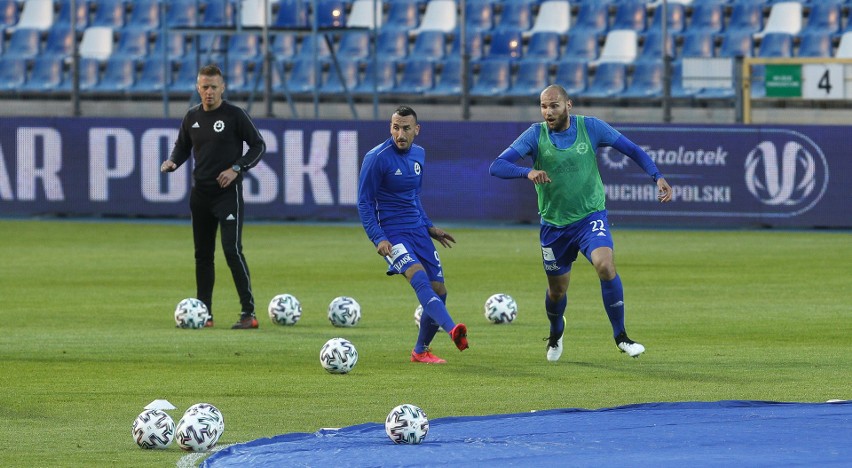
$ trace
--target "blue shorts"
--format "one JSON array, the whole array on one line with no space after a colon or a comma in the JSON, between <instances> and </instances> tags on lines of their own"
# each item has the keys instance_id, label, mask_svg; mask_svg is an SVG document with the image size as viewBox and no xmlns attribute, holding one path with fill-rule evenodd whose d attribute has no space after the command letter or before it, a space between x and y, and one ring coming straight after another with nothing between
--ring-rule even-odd
<instances>
[{"instance_id":1,"label":"blue shorts","mask_svg":"<svg viewBox=\"0 0 852 468\"><path fill-rule=\"evenodd\" d=\"M431 281L436 282L444 282L444 276L439 256L426 227L418 229L399 231L385 231L386 236L393 246L391 255L385 258L389 266L386 275L402 274L411 266L418 263L422 265Z\"/></svg>"},{"instance_id":2,"label":"blue shorts","mask_svg":"<svg viewBox=\"0 0 852 468\"><path fill-rule=\"evenodd\" d=\"M547 276L559 276L570 272L572 264L577 258L578 252L582 252L585 257L591 262L591 252L600 247L606 247L613 248L613 242L609 228L606 209L589 215L581 220L564 227L559 227L548 225L542 225L540 231L540 239L543 263L543 267Z\"/></svg>"}]
</instances>

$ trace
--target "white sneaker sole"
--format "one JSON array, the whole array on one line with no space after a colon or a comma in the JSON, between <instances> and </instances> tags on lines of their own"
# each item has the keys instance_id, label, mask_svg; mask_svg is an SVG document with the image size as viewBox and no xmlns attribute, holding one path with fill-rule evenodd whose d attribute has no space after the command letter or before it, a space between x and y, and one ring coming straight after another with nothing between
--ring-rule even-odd
<instances>
[{"instance_id":1,"label":"white sneaker sole","mask_svg":"<svg viewBox=\"0 0 852 468\"><path fill-rule=\"evenodd\" d=\"M644 353L645 351L645 347L638 343L620 343L616 346L623 352L627 354L631 357L635 358Z\"/></svg>"},{"instance_id":2,"label":"white sneaker sole","mask_svg":"<svg viewBox=\"0 0 852 468\"><path fill-rule=\"evenodd\" d=\"M563 350L563 339L564 338L560 337L555 348L548 347L547 352L547 360L551 362L555 362L559 360L562 354Z\"/></svg>"}]
</instances>

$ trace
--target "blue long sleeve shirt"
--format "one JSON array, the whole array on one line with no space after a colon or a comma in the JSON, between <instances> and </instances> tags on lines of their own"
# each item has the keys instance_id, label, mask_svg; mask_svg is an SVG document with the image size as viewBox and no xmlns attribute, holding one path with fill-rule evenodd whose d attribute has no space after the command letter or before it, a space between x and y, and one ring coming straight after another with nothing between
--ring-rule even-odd
<instances>
[{"instance_id":1,"label":"blue long sleeve shirt","mask_svg":"<svg viewBox=\"0 0 852 468\"><path fill-rule=\"evenodd\" d=\"M375 245L386 239L385 229L392 230L414 229L422 227L431 227L432 223L424 211L420 199L425 158L425 151L421 146L414 144L406 151L399 151L392 139L388 139L368 152L363 161L359 177L358 200L358 210L361 221L367 235Z\"/></svg>"}]
</instances>

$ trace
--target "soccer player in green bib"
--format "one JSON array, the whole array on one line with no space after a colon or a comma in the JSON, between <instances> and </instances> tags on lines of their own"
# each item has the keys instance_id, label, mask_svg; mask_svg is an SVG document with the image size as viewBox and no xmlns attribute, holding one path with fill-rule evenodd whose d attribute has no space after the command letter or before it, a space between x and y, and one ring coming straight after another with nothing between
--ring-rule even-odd
<instances>
[{"instance_id":1,"label":"soccer player in green bib","mask_svg":"<svg viewBox=\"0 0 852 468\"><path fill-rule=\"evenodd\" d=\"M618 349L632 357L637 357L645 351L644 346L631 340L626 333L624 317L624 291L613 258L613 243L606 212L604 186L597 166L596 147L610 146L631 158L651 177L658 187L658 201L669 202L672 196L671 188L647 153L605 122L593 117L569 114L573 104L565 89L557 85L550 85L540 94L540 108L544 121L531 125L490 166L490 174L503 179L526 178L535 184L541 221L540 234L543 267L548 279L545 307L550 326L546 356L549 361L558 361L563 351L564 318L571 267L580 252L592 263L599 277L604 307L612 326L614 339ZM517 164L529 156L532 167Z\"/></svg>"}]
</instances>

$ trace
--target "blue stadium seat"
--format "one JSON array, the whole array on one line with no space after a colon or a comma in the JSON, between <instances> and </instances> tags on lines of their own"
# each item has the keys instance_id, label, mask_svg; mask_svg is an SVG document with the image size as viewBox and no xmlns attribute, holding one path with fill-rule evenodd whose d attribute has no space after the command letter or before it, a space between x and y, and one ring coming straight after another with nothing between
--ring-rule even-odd
<instances>
[{"instance_id":1,"label":"blue stadium seat","mask_svg":"<svg viewBox=\"0 0 852 468\"><path fill-rule=\"evenodd\" d=\"M515 79L504 95L515 97L529 97L538 96L545 87L550 84L549 76L550 72L549 62L540 60L523 60L519 63Z\"/></svg>"},{"instance_id":2,"label":"blue stadium seat","mask_svg":"<svg viewBox=\"0 0 852 468\"><path fill-rule=\"evenodd\" d=\"M663 57L663 38L661 30L650 29L644 36L642 43L642 48L636 59L637 62L646 61L655 61L660 62ZM668 53L670 57L676 54L675 44L673 35L669 34L666 39Z\"/></svg>"},{"instance_id":3,"label":"blue stadium seat","mask_svg":"<svg viewBox=\"0 0 852 468\"><path fill-rule=\"evenodd\" d=\"M547 31L541 31L532 34L529 39L527 50L524 54L525 59L557 60L560 56L561 35L559 33Z\"/></svg>"},{"instance_id":4,"label":"blue stadium seat","mask_svg":"<svg viewBox=\"0 0 852 468\"><path fill-rule=\"evenodd\" d=\"M228 40L227 51L231 58L248 59L255 59L261 57L261 38L260 34L254 33L244 33L232 35Z\"/></svg>"},{"instance_id":5,"label":"blue stadium seat","mask_svg":"<svg viewBox=\"0 0 852 468\"><path fill-rule=\"evenodd\" d=\"M647 15L647 11L645 6L645 2L635 1L623 1L615 4L616 8L613 23L610 29L626 29L633 30L637 32L642 32L646 29Z\"/></svg>"},{"instance_id":6,"label":"blue stadium seat","mask_svg":"<svg viewBox=\"0 0 852 468\"><path fill-rule=\"evenodd\" d=\"M480 32L470 32L466 38L466 48L472 62L473 61L478 61L484 56L484 48L485 41L484 34ZM455 34L450 50L449 57L460 59L461 57L461 34Z\"/></svg>"},{"instance_id":7,"label":"blue stadium seat","mask_svg":"<svg viewBox=\"0 0 852 468\"><path fill-rule=\"evenodd\" d=\"M161 93L167 80L166 75L166 67L171 68L171 61L167 62L164 68L164 62L162 57L153 56L143 60L141 66L139 78L130 89L131 94L136 93Z\"/></svg>"},{"instance_id":8,"label":"blue stadium seat","mask_svg":"<svg viewBox=\"0 0 852 468\"><path fill-rule=\"evenodd\" d=\"M531 2L524 2L512 1L503 3L500 17L494 26L494 30L512 30L524 32L529 30L532 26L532 17Z\"/></svg>"},{"instance_id":9,"label":"blue stadium seat","mask_svg":"<svg viewBox=\"0 0 852 468\"><path fill-rule=\"evenodd\" d=\"M19 14L17 0L0 0L0 31L6 26L11 26L17 24L19 18Z\"/></svg>"},{"instance_id":10,"label":"blue stadium seat","mask_svg":"<svg viewBox=\"0 0 852 468\"><path fill-rule=\"evenodd\" d=\"M753 55L753 40L752 33L743 30L736 32L728 32L722 35L722 41L717 56L722 57L749 57Z\"/></svg>"},{"instance_id":11,"label":"blue stadium seat","mask_svg":"<svg viewBox=\"0 0 852 468\"><path fill-rule=\"evenodd\" d=\"M197 0L172 0L167 2L166 23L169 28L194 28L198 26L198 7Z\"/></svg>"},{"instance_id":12,"label":"blue stadium seat","mask_svg":"<svg viewBox=\"0 0 852 468\"><path fill-rule=\"evenodd\" d=\"M25 91L43 93L57 90L61 85L64 79L63 59L54 57L38 57L33 62L31 75L21 89Z\"/></svg>"},{"instance_id":13,"label":"blue stadium seat","mask_svg":"<svg viewBox=\"0 0 852 468\"><path fill-rule=\"evenodd\" d=\"M278 10L272 25L273 27L282 28L306 28L310 27L309 18L309 3L304 0L280 0L278 6Z\"/></svg>"},{"instance_id":14,"label":"blue stadium seat","mask_svg":"<svg viewBox=\"0 0 852 468\"><path fill-rule=\"evenodd\" d=\"M382 25L382 29L395 29L408 31L417 27L419 20L419 2L411 0L396 0L390 2L387 14L387 20Z\"/></svg>"},{"instance_id":15,"label":"blue stadium seat","mask_svg":"<svg viewBox=\"0 0 852 468\"><path fill-rule=\"evenodd\" d=\"M132 4L132 9L123 28L128 29L151 31L160 27L160 2L157 0L135 0Z\"/></svg>"},{"instance_id":16,"label":"blue stadium seat","mask_svg":"<svg viewBox=\"0 0 852 468\"><path fill-rule=\"evenodd\" d=\"M82 58L79 60L78 71L79 79L78 84L80 92L88 92L96 86L100 78L100 69L101 63L98 59L88 58ZM68 79L64 80L59 89L63 91L70 91L73 87L73 70L69 66Z\"/></svg>"},{"instance_id":17,"label":"blue stadium seat","mask_svg":"<svg viewBox=\"0 0 852 468\"><path fill-rule=\"evenodd\" d=\"M196 92L196 88L198 71L199 64L194 56L188 56L177 60L173 61L173 66L172 81L168 85L168 89L170 93L193 96Z\"/></svg>"},{"instance_id":18,"label":"blue stadium seat","mask_svg":"<svg viewBox=\"0 0 852 468\"><path fill-rule=\"evenodd\" d=\"M839 3L835 3L822 1L823 2L814 2L809 5L809 11L806 22L799 34L804 35L814 33L823 33L836 34L840 32L841 28L842 8Z\"/></svg>"},{"instance_id":19,"label":"blue stadium seat","mask_svg":"<svg viewBox=\"0 0 852 468\"><path fill-rule=\"evenodd\" d=\"M118 42L113 54L123 57L137 59L142 59L148 55L148 49L149 37L147 31L140 29L125 29L119 32Z\"/></svg>"},{"instance_id":20,"label":"blue stadium seat","mask_svg":"<svg viewBox=\"0 0 852 468\"><path fill-rule=\"evenodd\" d=\"M26 82L27 72L27 59L16 57L12 57L0 56L0 92L16 92Z\"/></svg>"},{"instance_id":21,"label":"blue stadium seat","mask_svg":"<svg viewBox=\"0 0 852 468\"><path fill-rule=\"evenodd\" d=\"M684 88L683 83L683 79L682 62L678 60L672 62L670 93L671 97L680 99L693 97L696 94L698 90L690 88Z\"/></svg>"},{"instance_id":22,"label":"blue stadium seat","mask_svg":"<svg viewBox=\"0 0 852 468\"><path fill-rule=\"evenodd\" d=\"M149 54L161 57L166 52L170 60L183 58L187 52L186 41L186 37L183 33L169 32L166 37L161 34L155 34L153 38L153 42L150 46L149 50Z\"/></svg>"},{"instance_id":23,"label":"blue stadium seat","mask_svg":"<svg viewBox=\"0 0 852 468\"><path fill-rule=\"evenodd\" d=\"M478 71L475 82L470 89L471 96L486 97L496 97L503 96L508 89L511 83L511 61L507 58L490 58L480 62Z\"/></svg>"},{"instance_id":24,"label":"blue stadium seat","mask_svg":"<svg viewBox=\"0 0 852 468\"><path fill-rule=\"evenodd\" d=\"M251 61L242 59L233 55L228 58L227 64L223 66L223 73L226 85L226 95L231 96L250 91L253 84L251 77L249 65Z\"/></svg>"},{"instance_id":25,"label":"blue stadium seat","mask_svg":"<svg viewBox=\"0 0 852 468\"><path fill-rule=\"evenodd\" d=\"M366 60L370 54L370 50L371 32L367 31L353 31L342 35L340 42L336 50L336 55L347 60Z\"/></svg>"},{"instance_id":26,"label":"blue stadium seat","mask_svg":"<svg viewBox=\"0 0 852 468\"><path fill-rule=\"evenodd\" d=\"M563 57L567 59L579 59L596 60L599 54L599 45L596 33L588 32L584 34L574 31L568 35L568 39Z\"/></svg>"},{"instance_id":27,"label":"blue stadium seat","mask_svg":"<svg viewBox=\"0 0 852 468\"><path fill-rule=\"evenodd\" d=\"M620 95L621 97L632 98L649 98L662 96L663 92L663 82L664 66L662 62L653 62L648 61L637 63L633 69L631 81L629 85Z\"/></svg>"},{"instance_id":28,"label":"blue stadium seat","mask_svg":"<svg viewBox=\"0 0 852 468\"><path fill-rule=\"evenodd\" d=\"M41 31L33 28L19 28L14 30L10 36L3 55L9 57L31 59L35 58L40 53L41 47Z\"/></svg>"},{"instance_id":29,"label":"blue stadium seat","mask_svg":"<svg viewBox=\"0 0 852 468\"><path fill-rule=\"evenodd\" d=\"M368 95L372 95L375 87L377 92L382 93L390 92L396 85L396 61L378 59L377 61L369 60L366 63L365 71L362 79L354 89L355 94Z\"/></svg>"},{"instance_id":30,"label":"blue stadium seat","mask_svg":"<svg viewBox=\"0 0 852 468\"><path fill-rule=\"evenodd\" d=\"M669 2L667 6L667 13L668 17L667 30L670 33L682 33L686 27L686 6L680 3ZM658 6L654 9L654 13L649 30L654 31L662 31L662 6Z\"/></svg>"},{"instance_id":31,"label":"blue stadium seat","mask_svg":"<svg viewBox=\"0 0 852 468\"><path fill-rule=\"evenodd\" d=\"M317 0L317 11L318 15L317 20L319 28L346 27L346 3L341 0Z\"/></svg>"},{"instance_id":32,"label":"blue stadium seat","mask_svg":"<svg viewBox=\"0 0 852 468\"><path fill-rule=\"evenodd\" d=\"M295 56L298 49L297 44L297 34L277 32L272 34L269 52L278 59L290 59Z\"/></svg>"},{"instance_id":33,"label":"blue stadium seat","mask_svg":"<svg viewBox=\"0 0 852 468\"><path fill-rule=\"evenodd\" d=\"M789 57L793 56L793 42L794 38L792 34L776 32L774 33L769 33L763 36L757 51L757 56L766 58L771 57Z\"/></svg>"},{"instance_id":34,"label":"blue stadium seat","mask_svg":"<svg viewBox=\"0 0 852 468\"><path fill-rule=\"evenodd\" d=\"M719 33L724 29L725 3L718 1L702 1L693 3L691 19L686 31L688 33L696 33L700 32Z\"/></svg>"},{"instance_id":35,"label":"blue stadium seat","mask_svg":"<svg viewBox=\"0 0 852 468\"><path fill-rule=\"evenodd\" d=\"M115 29L119 29L124 27L125 19L125 5L123 0L101 0L92 3L95 7L95 11L89 26L98 26L109 27Z\"/></svg>"},{"instance_id":36,"label":"blue stadium seat","mask_svg":"<svg viewBox=\"0 0 852 468\"><path fill-rule=\"evenodd\" d=\"M76 28L81 31L88 26L89 18L89 0L76 0ZM70 1L61 1L59 4L59 10L54 25L60 25L70 27L71 19L71 5Z\"/></svg>"},{"instance_id":37,"label":"blue stadium seat","mask_svg":"<svg viewBox=\"0 0 852 468\"><path fill-rule=\"evenodd\" d=\"M91 90L97 93L118 94L122 94L133 86L136 80L135 77L136 61L125 57L113 56L106 60L103 75L100 81Z\"/></svg>"},{"instance_id":38,"label":"blue stadium seat","mask_svg":"<svg viewBox=\"0 0 852 468\"><path fill-rule=\"evenodd\" d=\"M484 58L488 59L497 58L518 59L522 56L523 50L523 40L522 33L519 31L502 30L491 34L489 44L488 51Z\"/></svg>"},{"instance_id":39,"label":"blue stadium seat","mask_svg":"<svg viewBox=\"0 0 852 468\"><path fill-rule=\"evenodd\" d=\"M727 34L745 33L752 34L759 32L762 28L763 24L763 5L758 3L747 3L739 2L733 4L731 11L729 22L726 29Z\"/></svg>"},{"instance_id":40,"label":"blue stadium seat","mask_svg":"<svg viewBox=\"0 0 852 468\"><path fill-rule=\"evenodd\" d=\"M312 60L315 53L319 60L323 60L330 59L331 55L331 51L323 34L316 35L318 36L308 35L303 37L300 44L296 55L296 59L307 59Z\"/></svg>"},{"instance_id":41,"label":"blue stadium seat","mask_svg":"<svg viewBox=\"0 0 852 468\"><path fill-rule=\"evenodd\" d=\"M797 56L802 57L833 57L833 51L832 38L830 34L808 33L800 36L800 41Z\"/></svg>"},{"instance_id":42,"label":"blue stadium seat","mask_svg":"<svg viewBox=\"0 0 852 468\"><path fill-rule=\"evenodd\" d=\"M210 62L222 59L227 53L227 36L216 34L200 34L193 39L196 41L196 51L201 57L202 62Z\"/></svg>"},{"instance_id":43,"label":"blue stadium seat","mask_svg":"<svg viewBox=\"0 0 852 468\"><path fill-rule=\"evenodd\" d=\"M438 75L439 79L433 88L424 94L431 96L457 96L461 94L461 60L456 57L439 62L437 65L440 69L440 73Z\"/></svg>"},{"instance_id":44,"label":"blue stadium seat","mask_svg":"<svg viewBox=\"0 0 852 468\"><path fill-rule=\"evenodd\" d=\"M400 62L402 70L401 76L392 91L394 93L419 95L433 88L435 84L435 68L434 61L414 58Z\"/></svg>"},{"instance_id":45,"label":"blue stadium seat","mask_svg":"<svg viewBox=\"0 0 852 468\"><path fill-rule=\"evenodd\" d=\"M681 57L713 57L715 52L715 37L712 32L703 30L695 31L689 29L682 35L683 41L680 54Z\"/></svg>"},{"instance_id":46,"label":"blue stadium seat","mask_svg":"<svg viewBox=\"0 0 852 468\"><path fill-rule=\"evenodd\" d=\"M416 37L409 55L413 60L432 60L430 61L442 60L446 55L447 42L445 33L435 30L421 31Z\"/></svg>"},{"instance_id":47,"label":"blue stadium seat","mask_svg":"<svg viewBox=\"0 0 852 468\"><path fill-rule=\"evenodd\" d=\"M607 4L603 2L585 2L580 4L577 13L576 18L569 31L569 42L571 36L575 34L594 35L602 38L608 30L609 13Z\"/></svg>"},{"instance_id":48,"label":"blue stadium seat","mask_svg":"<svg viewBox=\"0 0 852 468\"><path fill-rule=\"evenodd\" d=\"M408 32L403 30L391 29L383 29L378 32L377 41L376 52L380 59L387 60L397 60L406 58L408 54Z\"/></svg>"},{"instance_id":49,"label":"blue stadium seat","mask_svg":"<svg viewBox=\"0 0 852 468\"><path fill-rule=\"evenodd\" d=\"M340 75L333 64L329 69L325 79L318 90L324 94L341 94L347 91L352 92L359 82L359 62L352 59L349 55L340 54L341 58L337 63L340 69ZM343 78L341 82L341 74Z\"/></svg>"},{"instance_id":50,"label":"blue stadium seat","mask_svg":"<svg viewBox=\"0 0 852 468\"><path fill-rule=\"evenodd\" d=\"M212 28L231 28L236 26L235 17L235 3L231 0L204 0L204 11L201 17L200 26Z\"/></svg>"},{"instance_id":51,"label":"blue stadium seat","mask_svg":"<svg viewBox=\"0 0 852 468\"><path fill-rule=\"evenodd\" d=\"M590 84L582 96L594 98L606 98L615 97L621 93L626 89L627 81L627 68L625 64L614 62L606 62L600 64L596 69Z\"/></svg>"},{"instance_id":52,"label":"blue stadium seat","mask_svg":"<svg viewBox=\"0 0 852 468\"><path fill-rule=\"evenodd\" d=\"M492 2L482 1L466 1L466 21L467 31L471 31L490 32L494 27L494 10Z\"/></svg>"},{"instance_id":53,"label":"blue stadium seat","mask_svg":"<svg viewBox=\"0 0 852 468\"><path fill-rule=\"evenodd\" d=\"M70 28L70 26L66 26L54 24L48 31L45 41L44 47L40 55L58 58L66 58L71 56L73 52L75 37Z\"/></svg>"},{"instance_id":54,"label":"blue stadium seat","mask_svg":"<svg viewBox=\"0 0 852 468\"><path fill-rule=\"evenodd\" d=\"M582 95L588 85L588 68L587 61L580 59L575 59L567 60L563 59L557 63L554 79L554 82L563 86L571 97Z\"/></svg>"}]
</instances>

